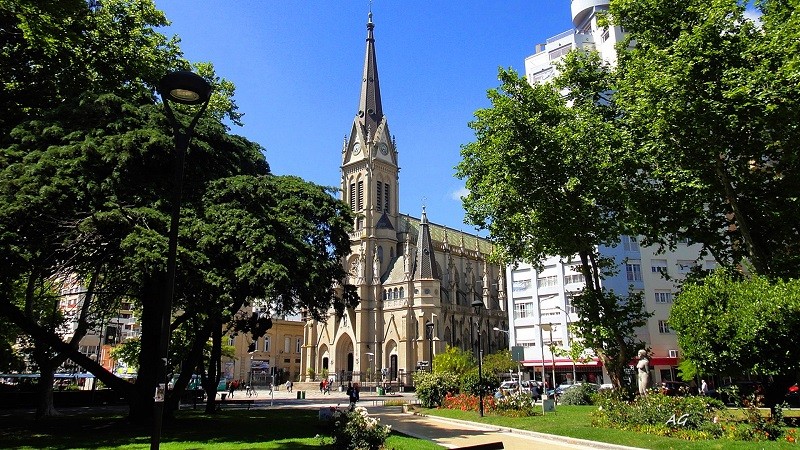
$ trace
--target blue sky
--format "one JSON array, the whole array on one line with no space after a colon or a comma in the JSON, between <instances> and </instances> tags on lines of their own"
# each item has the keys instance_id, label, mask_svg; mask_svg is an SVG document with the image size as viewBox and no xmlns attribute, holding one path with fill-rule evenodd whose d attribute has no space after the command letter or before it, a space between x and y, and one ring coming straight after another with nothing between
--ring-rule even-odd
<instances>
[{"instance_id":1,"label":"blue sky","mask_svg":"<svg viewBox=\"0 0 800 450\"><path fill-rule=\"evenodd\" d=\"M192 61L210 61L216 66L217 74L236 83L236 101L244 115L244 127L231 130L261 144L274 173L296 175L315 183L339 188L342 140L349 131L357 109L365 46L368 1L336 0L289 1L269 0L211 1L181 0L156 0L157 7L164 11L173 25L161 31L168 35L179 35L185 56ZM400 161L400 210L418 218L424 201L430 221L466 231L475 231L463 223L464 213L459 196L465 184L454 177L454 167L460 160L460 147L475 138L468 124L475 110L489 106L485 91L498 86L497 67L510 67L524 73L524 58L534 53L536 43L571 28L570 1L463 0L444 2L410 0L375 0L372 5L378 63L384 112L397 142Z\"/></svg>"}]
</instances>

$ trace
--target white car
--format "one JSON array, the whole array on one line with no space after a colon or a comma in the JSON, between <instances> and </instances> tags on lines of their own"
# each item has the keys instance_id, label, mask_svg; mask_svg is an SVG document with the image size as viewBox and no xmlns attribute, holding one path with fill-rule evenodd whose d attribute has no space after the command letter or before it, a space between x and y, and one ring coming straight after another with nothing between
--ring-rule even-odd
<instances>
[{"instance_id":1,"label":"white car","mask_svg":"<svg viewBox=\"0 0 800 450\"><path fill-rule=\"evenodd\" d=\"M516 381L506 381L502 382L499 388L500 391L505 394L507 393L516 392L519 390L519 383Z\"/></svg>"}]
</instances>

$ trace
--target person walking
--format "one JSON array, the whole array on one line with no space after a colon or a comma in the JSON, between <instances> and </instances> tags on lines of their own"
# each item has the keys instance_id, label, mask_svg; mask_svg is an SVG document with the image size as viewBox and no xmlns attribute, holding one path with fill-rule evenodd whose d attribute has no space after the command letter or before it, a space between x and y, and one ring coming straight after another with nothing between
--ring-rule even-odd
<instances>
[{"instance_id":1,"label":"person walking","mask_svg":"<svg viewBox=\"0 0 800 450\"><path fill-rule=\"evenodd\" d=\"M293 384L291 380L287 380L286 382L286 386L287 392L291 393L292 392Z\"/></svg>"},{"instance_id":2,"label":"person walking","mask_svg":"<svg viewBox=\"0 0 800 450\"><path fill-rule=\"evenodd\" d=\"M325 387L325 383L326 379L325 381L324 379L320 381L319 385L320 393L323 393L324 395Z\"/></svg>"}]
</instances>

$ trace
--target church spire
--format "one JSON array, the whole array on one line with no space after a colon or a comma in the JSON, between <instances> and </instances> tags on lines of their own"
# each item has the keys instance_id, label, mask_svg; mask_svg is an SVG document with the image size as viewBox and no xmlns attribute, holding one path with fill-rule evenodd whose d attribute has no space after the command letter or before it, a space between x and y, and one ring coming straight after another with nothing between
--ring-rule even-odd
<instances>
[{"instance_id":1,"label":"church spire","mask_svg":"<svg viewBox=\"0 0 800 450\"><path fill-rule=\"evenodd\" d=\"M416 263L415 279L439 279L438 270L435 261L433 243L430 234L429 225L425 209L425 206L423 206L418 237Z\"/></svg>"},{"instance_id":2,"label":"church spire","mask_svg":"<svg viewBox=\"0 0 800 450\"><path fill-rule=\"evenodd\" d=\"M370 129L373 134L380 123L383 116L376 57L373 32L374 28L374 24L372 20L372 13L370 8L367 25L366 53L363 72L359 109L357 116L357 121L362 128L363 133Z\"/></svg>"}]
</instances>

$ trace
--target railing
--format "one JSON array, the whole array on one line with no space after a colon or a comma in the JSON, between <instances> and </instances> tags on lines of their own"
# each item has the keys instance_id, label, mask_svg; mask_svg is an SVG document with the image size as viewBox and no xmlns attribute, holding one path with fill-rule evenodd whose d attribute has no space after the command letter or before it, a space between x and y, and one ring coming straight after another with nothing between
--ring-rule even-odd
<instances>
[{"instance_id":1,"label":"railing","mask_svg":"<svg viewBox=\"0 0 800 450\"><path fill-rule=\"evenodd\" d=\"M575 29L570 29L565 31L547 39L546 42L548 44L555 42L563 38L577 33Z\"/></svg>"}]
</instances>

